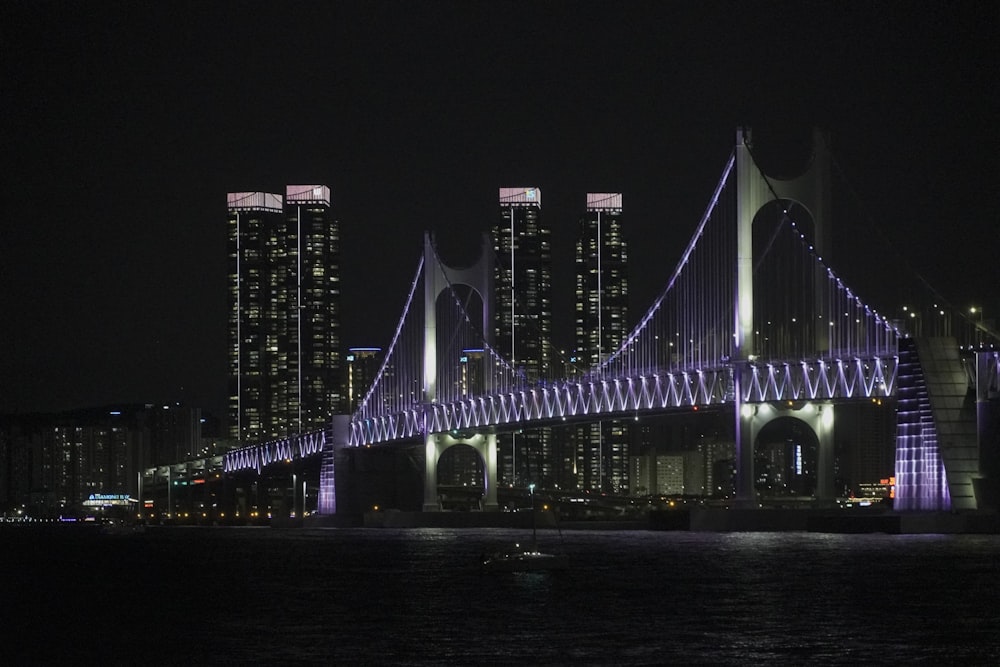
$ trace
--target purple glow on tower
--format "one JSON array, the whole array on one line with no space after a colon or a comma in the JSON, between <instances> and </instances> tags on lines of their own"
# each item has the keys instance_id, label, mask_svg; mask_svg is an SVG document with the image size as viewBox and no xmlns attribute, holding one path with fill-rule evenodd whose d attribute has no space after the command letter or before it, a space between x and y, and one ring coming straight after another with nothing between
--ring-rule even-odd
<instances>
[{"instance_id":1,"label":"purple glow on tower","mask_svg":"<svg viewBox=\"0 0 1000 667\"><path fill-rule=\"evenodd\" d=\"M906 346L901 343L899 357L896 456L895 470L896 486L895 510L948 511L951 507L951 500L945 468L939 451L937 431L925 382L915 345L909 338Z\"/></svg>"},{"instance_id":2,"label":"purple glow on tower","mask_svg":"<svg viewBox=\"0 0 1000 667\"><path fill-rule=\"evenodd\" d=\"M317 509L318 513L322 515L336 515L335 455L334 448L331 443L329 447L324 449L321 455L320 482Z\"/></svg>"}]
</instances>

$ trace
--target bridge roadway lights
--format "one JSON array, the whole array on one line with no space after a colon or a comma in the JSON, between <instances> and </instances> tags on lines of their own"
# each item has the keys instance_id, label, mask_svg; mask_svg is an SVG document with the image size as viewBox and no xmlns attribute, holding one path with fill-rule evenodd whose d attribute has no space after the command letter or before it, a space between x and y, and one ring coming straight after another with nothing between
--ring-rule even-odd
<instances>
[{"instance_id":1,"label":"bridge roadway lights","mask_svg":"<svg viewBox=\"0 0 1000 667\"><path fill-rule=\"evenodd\" d=\"M423 512L441 511L441 506L438 494L437 468L441 455L450 447L461 444L468 445L478 452L483 462L484 478L484 488L483 511L500 511L497 496L497 437L495 431L469 433L464 431L456 434L448 433L428 434L425 443L425 471Z\"/></svg>"},{"instance_id":2,"label":"bridge roadway lights","mask_svg":"<svg viewBox=\"0 0 1000 667\"><path fill-rule=\"evenodd\" d=\"M798 420L808 426L816 436L818 445L817 460L817 485L814 493L817 503L822 506L831 506L835 503L834 464L834 405L831 401L815 402L786 401L779 403L745 403L741 406L740 425L752 446L744 455L748 457L750 461L737 462L739 474L750 475L751 498L756 499L756 494L752 489L755 475L753 461L759 436L765 427L771 422L781 418L790 418Z\"/></svg>"}]
</instances>

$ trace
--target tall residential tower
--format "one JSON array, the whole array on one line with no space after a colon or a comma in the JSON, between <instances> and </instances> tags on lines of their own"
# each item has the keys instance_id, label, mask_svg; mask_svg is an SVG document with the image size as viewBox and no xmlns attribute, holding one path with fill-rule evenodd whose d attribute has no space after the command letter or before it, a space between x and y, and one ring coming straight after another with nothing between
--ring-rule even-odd
<instances>
[{"instance_id":1,"label":"tall residential tower","mask_svg":"<svg viewBox=\"0 0 1000 667\"><path fill-rule=\"evenodd\" d=\"M628 312L627 245L623 235L621 193L587 193L585 214L581 217L575 249L575 357L579 366L589 369L604 361L620 347L628 333ZM581 425L576 428L574 460L570 462L563 456L562 466L573 465L577 484L579 488L616 492L629 490L629 425L621 420L607 420L602 422Z\"/></svg>"},{"instance_id":2,"label":"tall residential tower","mask_svg":"<svg viewBox=\"0 0 1000 667\"><path fill-rule=\"evenodd\" d=\"M342 409L340 362L340 307L339 226L332 213L329 187L321 185L287 186L285 196L261 192L228 193L229 322L228 341L229 375L228 435L242 442L254 442L317 429L327 424L332 414Z\"/></svg>"},{"instance_id":3,"label":"tall residential tower","mask_svg":"<svg viewBox=\"0 0 1000 667\"><path fill-rule=\"evenodd\" d=\"M499 189L500 218L492 229L492 240L495 253L494 269L495 301L495 349L523 373L529 382L551 377L552 289L551 230L541 222L541 190L536 187ZM543 483L551 472L551 428L535 428L523 433L509 434L500 438L500 469L502 477L509 483L520 485L532 482Z\"/></svg>"}]
</instances>

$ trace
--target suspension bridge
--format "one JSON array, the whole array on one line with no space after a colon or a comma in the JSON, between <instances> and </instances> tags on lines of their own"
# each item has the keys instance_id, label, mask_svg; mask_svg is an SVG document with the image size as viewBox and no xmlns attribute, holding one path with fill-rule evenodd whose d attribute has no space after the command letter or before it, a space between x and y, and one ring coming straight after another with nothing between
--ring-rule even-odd
<instances>
[{"instance_id":1,"label":"suspension bridge","mask_svg":"<svg viewBox=\"0 0 1000 667\"><path fill-rule=\"evenodd\" d=\"M989 404L998 394L998 352L985 348L962 357L954 339L913 339L898 321L882 316L849 287L823 257L828 244L829 166L819 146L811 167L796 180L769 179L756 164L749 130L741 130L706 208L675 268L663 276L663 289L619 347L594 367L533 378L493 344L492 256L486 239L478 263L468 268L447 267L428 234L396 328L374 381L353 415L334 416L329 428L238 448L224 455L226 473L262 469L289 460L322 457L318 509L321 514L336 513L336 452L343 448L391 447L405 442L424 444L424 511L438 510L437 471L441 455L453 445L466 444L480 453L484 474L484 509L497 509L498 433L562 423L631 418L712 407L730 411L736 438L736 502L753 505L754 442L769 421L790 416L809 426L818 441L816 498L832 500L834 404L894 397L898 404L895 473L897 509L908 510L975 509L983 504L990 448L997 448Z\"/></svg>"}]
</instances>

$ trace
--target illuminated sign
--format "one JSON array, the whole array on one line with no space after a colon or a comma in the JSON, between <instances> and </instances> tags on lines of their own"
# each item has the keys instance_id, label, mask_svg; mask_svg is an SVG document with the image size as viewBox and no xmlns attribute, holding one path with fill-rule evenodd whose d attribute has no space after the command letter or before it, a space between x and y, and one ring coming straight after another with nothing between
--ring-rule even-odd
<instances>
[{"instance_id":1,"label":"illuminated sign","mask_svg":"<svg viewBox=\"0 0 1000 667\"><path fill-rule=\"evenodd\" d=\"M99 507L117 505L125 505L138 502L126 494L112 494L97 493L90 494L88 499L83 502L83 506L94 507Z\"/></svg>"}]
</instances>

